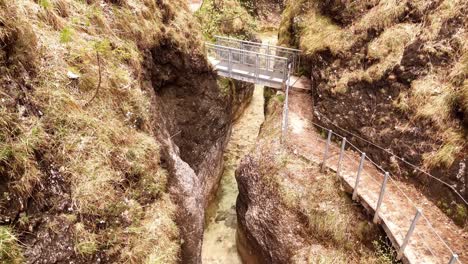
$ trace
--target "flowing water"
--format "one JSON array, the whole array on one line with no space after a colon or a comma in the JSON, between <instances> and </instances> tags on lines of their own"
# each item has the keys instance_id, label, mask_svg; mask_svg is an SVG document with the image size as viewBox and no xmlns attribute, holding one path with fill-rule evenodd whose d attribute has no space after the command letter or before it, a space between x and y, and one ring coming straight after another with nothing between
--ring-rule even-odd
<instances>
[{"instance_id":1,"label":"flowing water","mask_svg":"<svg viewBox=\"0 0 468 264\"><path fill-rule=\"evenodd\" d=\"M255 144L260 127L264 120L264 108L263 86L256 86L251 103L245 110L242 116L234 123L231 138L224 154L225 166L219 189L218 190L216 199L208 210L207 215L208 222L205 230L202 254L202 259L204 264L226 263L233 264L242 263L238 255L236 245L236 238L237 220L235 206L238 193L238 189L235 177L235 171L240 161Z\"/></svg>"}]
</instances>

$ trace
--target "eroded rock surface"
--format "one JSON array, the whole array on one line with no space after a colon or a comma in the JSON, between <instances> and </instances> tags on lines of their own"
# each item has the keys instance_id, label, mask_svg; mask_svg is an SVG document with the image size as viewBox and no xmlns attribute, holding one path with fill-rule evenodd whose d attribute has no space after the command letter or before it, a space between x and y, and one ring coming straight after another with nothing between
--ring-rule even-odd
<instances>
[{"instance_id":1,"label":"eroded rock surface","mask_svg":"<svg viewBox=\"0 0 468 264\"><path fill-rule=\"evenodd\" d=\"M201 51L196 50L191 54L185 54L170 42L166 42L148 51L146 63L148 89L152 95L154 103L154 128L164 145L164 162L171 175L169 182L169 190L178 207L177 221L182 231L182 263L201 263L201 250L204 226L205 210L215 191L220 179L223 168L223 153L230 135L232 123L238 112L243 110L251 97L253 92L253 86L239 83L233 86L229 92L223 93L217 83L216 75L209 66Z\"/></svg>"}]
</instances>

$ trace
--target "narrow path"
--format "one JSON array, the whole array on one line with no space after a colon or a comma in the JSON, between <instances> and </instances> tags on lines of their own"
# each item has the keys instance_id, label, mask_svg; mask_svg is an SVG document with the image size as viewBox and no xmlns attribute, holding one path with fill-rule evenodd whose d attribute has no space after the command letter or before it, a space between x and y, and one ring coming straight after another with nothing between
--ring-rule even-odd
<instances>
[{"instance_id":1,"label":"narrow path","mask_svg":"<svg viewBox=\"0 0 468 264\"><path fill-rule=\"evenodd\" d=\"M413 235L405 251L405 257L411 263L448 263L452 253L448 246L459 254L460 263L468 263L468 233L457 226L430 201L425 197L412 185L392 179L388 183L380 213L382 219L381 223L392 242L397 245L401 245L416 212L412 203L408 201L407 197L412 200L415 205L423 211L424 217L420 218ZM290 120L289 133L287 139L287 145L297 153L317 163L322 163L326 143L324 138L317 132L309 121L313 119L313 100L308 94L291 92L290 97ZM358 195L359 201L373 214L376 206L383 179L382 173L373 165L367 162L364 167L364 171L359 182ZM360 157L358 153L351 151L346 151L340 175L343 179L345 189L349 192L353 190ZM331 144L330 155L327 161L327 168L336 171L339 157L340 147L336 144Z\"/></svg>"},{"instance_id":2,"label":"narrow path","mask_svg":"<svg viewBox=\"0 0 468 264\"><path fill-rule=\"evenodd\" d=\"M263 87L257 86L255 89L252 101L241 116L234 125L231 137L224 155L225 167L216 199L210 207L207 214L208 222L205 232L202 253L202 257L203 263L219 263L240 264L241 261L237 253L236 240L237 219L235 207L238 190L237 184L235 178L235 171L240 161L255 144L260 127L264 120L263 110L264 104Z\"/></svg>"}]
</instances>

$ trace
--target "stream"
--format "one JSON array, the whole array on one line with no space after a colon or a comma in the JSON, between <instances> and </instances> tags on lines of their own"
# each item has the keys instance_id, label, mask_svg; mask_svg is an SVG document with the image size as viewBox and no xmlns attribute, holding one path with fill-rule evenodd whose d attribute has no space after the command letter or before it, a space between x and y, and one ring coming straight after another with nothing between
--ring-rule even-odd
<instances>
[{"instance_id":1,"label":"stream","mask_svg":"<svg viewBox=\"0 0 468 264\"><path fill-rule=\"evenodd\" d=\"M238 264L242 263L237 251L236 240L237 221L236 208L236 201L238 194L238 187L235 178L235 171L240 161L249 151L255 145L260 128L264 120L264 101L263 86L256 85L251 103L247 107L242 115L233 125L232 134L224 155L225 166L221 181L215 199L207 210L207 221L204 236L202 255L202 260L204 264L222 264L220 263ZM258 35L264 44L276 45L277 41L277 32L263 32Z\"/></svg>"},{"instance_id":2,"label":"stream","mask_svg":"<svg viewBox=\"0 0 468 264\"><path fill-rule=\"evenodd\" d=\"M207 223L204 235L202 254L203 263L221 263L238 264L242 263L237 253L236 240L237 219L235 206L238 193L238 189L235 177L235 171L240 161L249 151L255 144L260 127L264 120L264 107L263 86L256 86L254 92L252 100L245 110L242 116L234 123L231 137L224 155L225 166L220 185L215 199L208 209L207 214Z\"/></svg>"}]
</instances>

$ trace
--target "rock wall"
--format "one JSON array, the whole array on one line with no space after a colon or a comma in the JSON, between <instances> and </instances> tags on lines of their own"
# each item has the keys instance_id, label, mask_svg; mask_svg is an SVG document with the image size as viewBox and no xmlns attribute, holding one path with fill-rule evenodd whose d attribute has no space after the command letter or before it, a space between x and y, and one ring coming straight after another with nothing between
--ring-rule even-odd
<instances>
[{"instance_id":1,"label":"rock wall","mask_svg":"<svg viewBox=\"0 0 468 264\"><path fill-rule=\"evenodd\" d=\"M236 207L238 222L238 249L244 262L249 263L291 263L291 259L300 249L309 246L308 230L302 226L305 217L297 211L291 210L283 201L281 197L281 188L274 178L280 174L278 169L283 152L279 139L279 124L281 124L281 103L273 98L268 98L269 102L266 111L266 119L261 129L258 144L252 153L243 158L236 172L236 178L239 188L239 195L237 199Z\"/></svg>"},{"instance_id":2,"label":"rock wall","mask_svg":"<svg viewBox=\"0 0 468 264\"><path fill-rule=\"evenodd\" d=\"M182 263L200 263L205 213L205 209L214 195L223 171L223 153L230 136L232 123L237 113L242 111L251 98L253 90L253 85L239 83L233 86L229 93L223 93L217 83L217 77L208 64L202 52L196 50L191 54L183 53L180 48L168 41L147 51L145 63L147 88L153 98L154 118L153 125L155 133L164 144L164 165L170 173L169 182L169 189L174 201L179 207L177 217L177 221L182 233Z\"/></svg>"}]
</instances>

